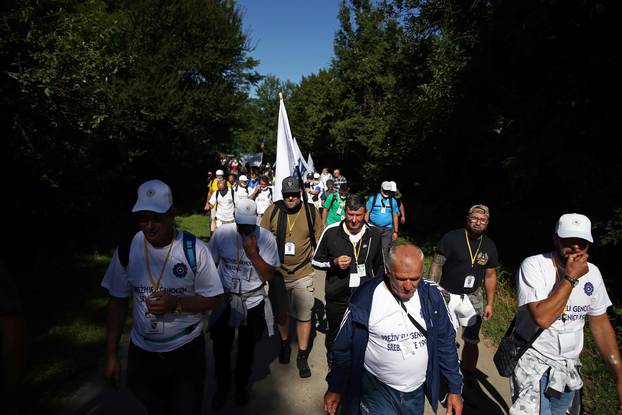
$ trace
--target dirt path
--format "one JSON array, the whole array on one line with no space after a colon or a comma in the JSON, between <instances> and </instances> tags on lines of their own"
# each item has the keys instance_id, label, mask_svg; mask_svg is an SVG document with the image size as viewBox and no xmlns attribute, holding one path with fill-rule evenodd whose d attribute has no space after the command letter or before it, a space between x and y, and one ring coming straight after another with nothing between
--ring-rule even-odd
<instances>
[{"instance_id":1,"label":"dirt path","mask_svg":"<svg viewBox=\"0 0 622 415\"><path fill-rule=\"evenodd\" d=\"M217 412L212 411L210 404L215 387L213 371L213 358L209 336L207 342L207 354L208 376L204 414L238 415L255 414L310 415L322 415L322 401L326 386L325 377L327 370L324 342L324 334L317 332L312 340L313 344L309 359L313 377L300 379L295 363L295 354L296 346L292 345L292 358L289 365L278 364L278 336L269 337L265 336L257 347L251 387L251 402L245 407L236 407L231 399L225 408ZM492 362L492 349L485 344L480 347L479 368L481 372L476 385L465 386L464 394L466 402L463 414L492 415L506 415L510 397L508 380L499 376ZM71 404L58 415L139 415L145 413L140 404L136 402L128 391L124 390L117 391L105 386L99 373L94 375L93 380L75 393ZM324 275L316 279L316 298L324 300ZM428 403L424 415L434 414ZM439 407L438 414L444 414L445 410Z\"/></svg>"}]
</instances>

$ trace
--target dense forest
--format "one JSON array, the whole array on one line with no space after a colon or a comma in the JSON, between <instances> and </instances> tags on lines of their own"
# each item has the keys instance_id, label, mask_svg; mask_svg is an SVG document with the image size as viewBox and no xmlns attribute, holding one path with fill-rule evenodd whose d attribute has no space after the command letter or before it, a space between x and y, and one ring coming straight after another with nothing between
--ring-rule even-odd
<instances>
[{"instance_id":1,"label":"dense forest","mask_svg":"<svg viewBox=\"0 0 622 415\"><path fill-rule=\"evenodd\" d=\"M304 152L312 151L316 164L342 168L355 190L367 194L377 189L381 180L396 180L408 206L411 238L422 244L432 245L442 232L463 224L465 210L476 201L491 206L491 234L498 243L503 261L511 268L524 256L550 248L554 222L562 212L579 211L593 219L597 241L592 257L604 270L619 302L621 287L614 277L619 269L615 258L622 235L622 145L617 133L618 87L616 26L622 18L618 2L602 0L451 1L447 0L345 1L341 4L332 64L297 84L257 72L251 39L243 31L242 12L233 0L188 0L169 2L150 0L11 0L3 2L0 46L1 163L4 191L2 210L7 223L1 249L11 265L78 249L109 248L125 221L138 182L156 176L172 184L180 208L200 210L205 188L205 175L218 152L256 151L264 138L266 158L274 157L279 90L284 92L292 130Z\"/></svg>"}]
</instances>

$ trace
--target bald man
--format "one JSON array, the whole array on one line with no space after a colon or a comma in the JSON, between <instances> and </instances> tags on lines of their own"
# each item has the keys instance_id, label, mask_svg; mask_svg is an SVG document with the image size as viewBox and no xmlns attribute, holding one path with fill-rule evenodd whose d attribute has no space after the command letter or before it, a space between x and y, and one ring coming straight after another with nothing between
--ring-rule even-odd
<instances>
[{"instance_id":1,"label":"bald man","mask_svg":"<svg viewBox=\"0 0 622 415\"><path fill-rule=\"evenodd\" d=\"M449 393L443 400L447 402L447 414L461 415L462 411L462 381L455 344L455 331L450 321L444 301L436 285L422 278L424 257L419 247L407 243L392 246L389 251L386 274L375 278L362 285L353 295L330 353L329 361L328 388L324 398L324 410L330 414L335 414L340 404L352 415L367 413L398 414L405 413L422 415L424 411L424 393L436 413L439 399L441 374L447 380Z\"/></svg>"}]
</instances>

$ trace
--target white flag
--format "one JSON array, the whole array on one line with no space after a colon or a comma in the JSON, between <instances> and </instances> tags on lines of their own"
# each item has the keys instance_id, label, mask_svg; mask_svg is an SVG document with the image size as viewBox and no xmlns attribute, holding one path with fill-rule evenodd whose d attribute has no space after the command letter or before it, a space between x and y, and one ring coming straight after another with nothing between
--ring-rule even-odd
<instances>
[{"instance_id":1,"label":"white flag","mask_svg":"<svg viewBox=\"0 0 622 415\"><path fill-rule=\"evenodd\" d=\"M283 200L281 191L283 179L292 175L295 170L296 160L293 141L289 124L288 118L283 99L280 99L280 103L278 121L275 177L273 197L273 201Z\"/></svg>"},{"instance_id":2,"label":"white flag","mask_svg":"<svg viewBox=\"0 0 622 415\"><path fill-rule=\"evenodd\" d=\"M309 153L307 161L307 165L310 172L314 172L315 174L316 170L314 164L314 162L312 158L311 153Z\"/></svg>"}]
</instances>

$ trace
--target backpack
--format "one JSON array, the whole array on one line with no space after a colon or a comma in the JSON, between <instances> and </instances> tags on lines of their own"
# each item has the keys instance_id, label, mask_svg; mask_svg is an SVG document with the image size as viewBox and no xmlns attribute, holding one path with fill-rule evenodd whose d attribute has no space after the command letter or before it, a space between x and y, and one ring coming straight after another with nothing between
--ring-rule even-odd
<instances>
[{"instance_id":1,"label":"backpack","mask_svg":"<svg viewBox=\"0 0 622 415\"><path fill-rule=\"evenodd\" d=\"M370 211L371 212L376 207L375 203L376 205L377 198L379 193L376 193L373 198L372 205ZM393 198L394 197L390 196L388 197L391 211L391 214L393 214L393 206L392 201L393 203ZM398 215L400 214L398 210Z\"/></svg>"},{"instance_id":2,"label":"backpack","mask_svg":"<svg viewBox=\"0 0 622 415\"><path fill-rule=\"evenodd\" d=\"M228 192L230 189L231 193L231 197L234 209L235 209L235 193L236 191L232 188L228 188ZM217 189L215 199L215 203L218 204L218 198L220 193Z\"/></svg>"},{"instance_id":3,"label":"backpack","mask_svg":"<svg viewBox=\"0 0 622 415\"><path fill-rule=\"evenodd\" d=\"M270 222L271 224L279 209L281 209L281 206L275 203L275 207L272 211L271 215L270 216ZM316 209L309 209L312 213L311 218L311 223L313 227L315 227L316 213L317 213ZM311 204L309 204L309 206L314 206ZM304 206L300 208L304 209Z\"/></svg>"},{"instance_id":4,"label":"backpack","mask_svg":"<svg viewBox=\"0 0 622 415\"><path fill-rule=\"evenodd\" d=\"M197 269L196 252L196 238L193 234L183 231L181 231L183 235L183 244L185 257L193 272L195 274ZM126 239L119 243L118 250L118 257L121 264L124 268L128 268L131 244L133 236Z\"/></svg>"}]
</instances>

